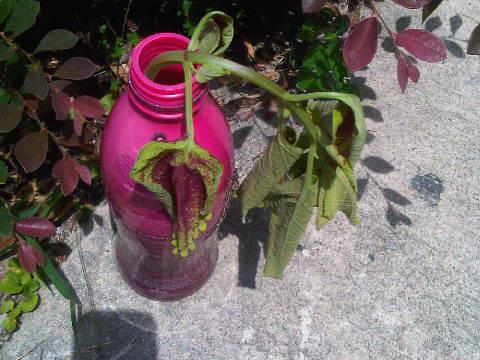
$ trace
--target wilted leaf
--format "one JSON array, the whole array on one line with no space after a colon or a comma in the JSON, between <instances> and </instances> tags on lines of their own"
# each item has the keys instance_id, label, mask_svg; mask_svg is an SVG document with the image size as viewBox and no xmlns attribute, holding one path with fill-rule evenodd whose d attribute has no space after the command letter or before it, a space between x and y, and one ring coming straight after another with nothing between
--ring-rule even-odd
<instances>
[{"instance_id":1,"label":"wilted leaf","mask_svg":"<svg viewBox=\"0 0 480 360\"><path fill-rule=\"evenodd\" d=\"M48 220L40 217L32 217L26 219L20 220L15 223L15 229L17 232L28 236L42 238L53 236L56 232L56 228L54 224Z\"/></svg>"},{"instance_id":2,"label":"wilted leaf","mask_svg":"<svg viewBox=\"0 0 480 360\"><path fill-rule=\"evenodd\" d=\"M26 135L17 142L14 149L14 154L16 158L22 166L25 172L28 173L37 170L42 165L45 160L48 148L48 134L44 129L39 131L30 133Z\"/></svg>"},{"instance_id":3,"label":"wilted leaf","mask_svg":"<svg viewBox=\"0 0 480 360\"><path fill-rule=\"evenodd\" d=\"M472 33L468 43L467 53L470 55L480 55L480 24L475 27L475 28Z\"/></svg>"},{"instance_id":4,"label":"wilted leaf","mask_svg":"<svg viewBox=\"0 0 480 360\"><path fill-rule=\"evenodd\" d=\"M423 29L407 29L397 34L395 38L396 43L407 50L411 54L419 59L429 62L436 62L445 60L447 57L447 51L443 41L433 34Z\"/></svg>"},{"instance_id":5,"label":"wilted leaf","mask_svg":"<svg viewBox=\"0 0 480 360\"><path fill-rule=\"evenodd\" d=\"M23 110L23 106L12 104L0 104L0 133L6 133L16 128L22 118Z\"/></svg>"},{"instance_id":6,"label":"wilted leaf","mask_svg":"<svg viewBox=\"0 0 480 360\"><path fill-rule=\"evenodd\" d=\"M102 116L105 112L105 111L100 101L95 98L88 96L83 95L74 100L73 107L86 117L91 118L97 118Z\"/></svg>"},{"instance_id":7,"label":"wilted leaf","mask_svg":"<svg viewBox=\"0 0 480 360\"><path fill-rule=\"evenodd\" d=\"M432 2L432 0L393 0L393 1L402 6L406 8L414 9L418 9Z\"/></svg>"},{"instance_id":8,"label":"wilted leaf","mask_svg":"<svg viewBox=\"0 0 480 360\"><path fill-rule=\"evenodd\" d=\"M376 17L370 17L363 20L357 25L354 27L345 40L343 47L343 57L350 71L353 72L357 71L367 66L372 60L377 50L378 34L378 28L379 24Z\"/></svg>"},{"instance_id":9,"label":"wilted leaf","mask_svg":"<svg viewBox=\"0 0 480 360\"><path fill-rule=\"evenodd\" d=\"M255 165L242 184L239 195L242 206L242 215L244 218L249 210L259 205L263 200L281 180L292 166L299 159L304 150L295 145L296 135L292 128L286 127L283 131L279 129L275 138L271 143L269 147L262 157Z\"/></svg>"},{"instance_id":10,"label":"wilted leaf","mask_svg":"<svg viewBox=\"0 0 480 360\"><path fill-rule=\"evenodd\" d=\"M65 120L67 117L72 104L71 98L64 92L60 90L56 89L51 92L51 98L52 106L56 114L56 120Z\"/></svg>"},{"instance_id":11,"label":"wilted leaf","mask_svg":"<svg viewBox=\"0 0 480 360\"><path fill-rule=\"evenodd\" d=\"M5 237L9 237L12 231L13 225L13 220L11 215L3 199L1 197L0 199L0 236Z\"/></svg>"},{"instance_id":12,"label":"wilted leaf","mask_svg":"<svg viewBox=\"0 0 480 360\"><path fill-rule=\"evenodd\" d=\"M192 37L187 50L199 50L213 55L220 56L223 54L230 44L233 38L234 31L233 26L233 19L228 15L219 11L214 11L205 15L199 22Z\"/></svg>"},{"instance_id":13,"label":"wilted leaf","mask_svg":"<svg viewBox=\"0 0 480 360\"><path fill-rule=\"evenodd\" d=\"M327 1L328 0L302 0L302 7L303 13L314 13L318 12L323 8Z\"/></svg>"},{"instance_id":14,"label":"wilted leaf","mask_svg":"<svg viewBox=\"0 0 480 360\"><path fill-rule=\"evenodd\" d=\"M49 89L44 71L41 67L36 65L30 66L23 85L22 91L33 95L39 99L44 100L48 94Z\"/></svg>"},{"instance_id":15,"label":"wilted leaf","mask_svg":"<svg viewBox=\"0 0 480 360\"><path fill-rule=\"evenodd\" d=\"M207 64L202 65L196 73L195 77L197 81L197 82L202 83L208 82L214 78L225 75L225 70L221 67L215 64L211 64L207 63Z\"/></svg>"},{"instance_id":16,"label":"wilted leaf","mask_svg":"<svg viewBox=\"0 0 480 360\"><path fill-rule=\"evenodd\" d=\"M3 23L6 19L10 13L12 0L0 0L0 23Z\"/></svg>"},{"instance_id":17,"label":"wilted leaf","mask_svg":"<svg viewBox=\"0 0 480 360\"><path fill-rule=\"evenodd\" d=\"M34 273L38 265L42 266L44 262L44 258L43 253L39 251L23 241L20 241L18 252L18 255L21 266L29 273Z\"/></svg>"},{"instance_id":18,"label":"wilted leaf","mask_svg":"<svg viewBox=\"0 0 480 360\"><path fill-rule=\"evenodd\" d=\"M272 208L272 212L269 230L269 237L267 255L264 272L265 276L277 278L282 278L284 271L295 251L300 240L304 233L313 212L312 203L308 200L316 198L318 183L318 179L315 178L308 186L304 183L301 191L298 197L294 197L284 196L277 200L277 206Z\"/></svg>"},{"instance_id":19,"label":"wilted leaf","mask_svg":"<svg viewBox=\"0 0 480 360\"><path fill-rule=\"evenodd\" d=\"M53 51L58 50L69 49L76 45L77 40L78 42L78 37L70 31L63 29L55 29L46 34L42 39L33 53L37 53L45 51Z\"/></svg>"},{"instance_id":20,"label":"wilted leaf","mask_svg":"<svg viewBox=\"0 0 480 360\"><path fill-rule=\"evenodd\" d=\"M39 12L40 8L40 3L36 1L30 0L18 0L14 2L13 1L13 5L10 16L8 18L5 25L5 32L10 32L15 35L19 35L33 26L36 20L36 17Z\"/></svg>"},{"instance_id":21,"label":"wilted leaf","mask_svg":"<svg viewBox=\"0 0 480 360\"><path fill-rule=\"evenodd\" d=\"M78 175L76 169L76 162L69 158L63 158L54 165L52 169L52 176L59 180L62 191L65 196L70 195L76 189L78 182Z\"/></svg>"},{"instance_id":22,"label":"wilted leaf","mask_svg":"<svg viewBox=\"0 0 480 360\"><path fill-rule=\"evenodd\" d=\"M12 47L3 42L0 42L0 62L3 61L8 60L14 53L14 51Z\"/></svg>"},{"instance_id":23,"label":"wilted leaf","mask_svg":"<svg viewBox=\"0 0 480 360\"><path fill-rule=\"evenodd\" d=\"M0 184L5 184L8 177L8 168L4 161L2 160L0 160Z\"/></svg>"},{"instance_id":24,"label":"wilted leaf","mask_svg":"<svg viewBox=\"0 0 480 360\"><path fill-rule=\"evenodd\" d=\"M422 23L434 12L443 1L444 0L433 0L431 1L423 7L422 12Z\"/></svg>"},{"instance_id":25,"label":"wilted leaf","mask_svg":"<svg viewBox=\"0 0 480 360\"><path fill-rule=\"evenodd\" d=\"M205 150L196 145L186 154L186 141L168 142L160 142L152 141L143 146L131 172L131 177L138 183L143 185L157 196L174 221L174 239L172 243L175 252L185 256L196 247L194 241L199 236L199 232L206 230L206 222L210 220L223 170L222 164ZM176 200L175 207L172 199ZM176 214L173 212L176 206Z\"/></svg>"},{"instance_id":26,"label":"wilted leaf","mask_svg":"<svg viewBox=\"0 0 480 360\"><path fill-rule=\"evenodd\" d=\"M397 56L397 76L399 84L400 87L403 93L405 92L408 84L408 78L409 78L407 69L408 65L406 60L402 55L398 55L400 56Z\"/></svg>"},{"instance_id":27,"label":"wilted leaf","mask_svg":"<svg viewBox=\"0 0 480 360\"><path fill-rule=\"evenodd\" d=\"M95 73L96 69L96 65L90 60L86 58L82 57L73 57L68 59L65 63L58 68L54 75L63 79L74 80L82 80L88 78Z\"/></svg>"}]
</instances>

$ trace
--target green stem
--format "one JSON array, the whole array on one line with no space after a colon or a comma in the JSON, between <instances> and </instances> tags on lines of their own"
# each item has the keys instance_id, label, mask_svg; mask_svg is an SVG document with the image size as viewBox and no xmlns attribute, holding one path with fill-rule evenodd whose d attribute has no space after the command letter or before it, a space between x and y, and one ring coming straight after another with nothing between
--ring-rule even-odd
<instances>
[{"instance_id":1,"label":"green stem","mask_svg":"<svg viewBox=\"0 0 480 360\"><path fill-rule=\"evenodd\" d=\"M192 102L193 104L192 93L192 63L183 63L184 74L185 84L185 114L187 130L187 149L186 154L188 154L192 148L194 144L194 137L193 114L193 108Z\"/></svg>"}]
</instances>

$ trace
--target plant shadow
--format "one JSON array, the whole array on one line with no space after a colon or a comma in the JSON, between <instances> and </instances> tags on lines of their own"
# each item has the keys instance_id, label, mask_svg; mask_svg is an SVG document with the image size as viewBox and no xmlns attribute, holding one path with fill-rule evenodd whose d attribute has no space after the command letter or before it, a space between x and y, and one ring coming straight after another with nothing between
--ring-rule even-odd
<instances>
[{"instance_id":1,"label":"plant shadow","mask_svg":"<svg viewBox=\"0 0 480 360\"><path fill-rule=\"evenodd\" d=\"M268 238L268 226L270 218L270 213L267 209L253 208L247 215L245 224L241 222L242 217L240 203L238 199L234 199L230 204L224 219L218 230L218 236L220 241L229 235L237 236L239 240L238 251L238 263L239 267L238 276L238 286L255 289L256 287L256 278L258 265L262 248L265 254Z\"/></svg>"},{"instance_id":2,"label":"plant shadow","mask_svg":"<svg viewBox=\"0 0 480 360\"><path fill-rule=\"evenodd\" d=\"M78 320L76 332L75 351L73 359L77 360L106 359L137 359L152 360L157 358L156 335L156 323L151 315L135 311L94 311L83 314Z\"/></svg>"}]
</instances>

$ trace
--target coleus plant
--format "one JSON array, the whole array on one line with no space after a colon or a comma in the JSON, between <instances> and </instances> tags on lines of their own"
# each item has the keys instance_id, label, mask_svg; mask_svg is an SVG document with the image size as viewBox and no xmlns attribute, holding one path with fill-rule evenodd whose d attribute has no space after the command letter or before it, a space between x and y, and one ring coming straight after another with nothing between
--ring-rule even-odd
<instances>
[{"instance_id":1,"label":"coleus plant","mask_svg":"<svg viewBox=\"0 0 480 360\"><path fill-rule=\"evenodd\" d=\"M346 34L342 50L345 62L352 73L365 68L373 59L377 50L380 26L384 26L395 47L395 54L397 61L397 76L399 85L402 91L405 92L409 81L416 83L420 80L420 72L413 58L431 63L445 60L447 56L447 50L442 40L432 33L423 29L406 29L396 33L392 31L383 18L378 8L372 0L359 1L356 11L357 16L352 17L351 30ZM423 19L428 18L443 0L391 0L397 4L406 8L413 9L423 8ZM314 13L319 11L329 2L325 0L302 0L303 12L308 13ZM363 2L371 11L370 15L360 21L359 16L360 6Z\"/></svg>"},{"instance_id":2,"label":"coleus plant","mask_svg":"<svg viewBox=\"0 0 480 360\"><path fill-rule=\"evenodd\" d=\"M172 251L185 256L194 248L191 244L198 234L197 225L207 221L214 200L203 200L216 195L215 179L221 177L221 168L213 156L194 144L193 129L191 76L194 71L198 82L203 82L227 74L237 76L262 88L278 99L280 120L277 134L267 150L244 181L239 192L244 218L251 208L258 206L269 207L272 211L267 256L264 275L281 278L286 267L296 248L315 209L317 209L317 223L318 229L332 219L338 210L343 211L354 224L358 222L356 210L356 184L354 169L365 141L366 132L362 108L359 98L353 95L333 92L320 92L300 94L292 94L254 70L221 57L231 41L233 34L232 18L221 12L211 12L203 18L195 30L187 50L165 52L152 60L146 70L146 76L153 80L164 65L172 63L183 63L185 79L185 101L187 140L159 143L148 143L141 149L131 174L134 179L156 193L172 216L175 231ZM196 189L178 197L186 182L193 184L189 189ZM297 131L289 125L294 120L304 125ZM208 175L197 166L198 161L213 172ZM170 173L171 184L165 177ZM200 182L205 188L201 189Z\"/></svg>"}]
</instances>

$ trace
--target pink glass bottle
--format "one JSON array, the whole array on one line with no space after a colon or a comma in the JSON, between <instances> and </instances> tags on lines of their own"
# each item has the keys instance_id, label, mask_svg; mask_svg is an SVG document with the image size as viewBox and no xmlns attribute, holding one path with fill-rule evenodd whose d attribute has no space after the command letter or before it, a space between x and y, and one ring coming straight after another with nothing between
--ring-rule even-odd
<instances>
[{"instance_id":1,"label":"pink glass bottle","mask_svg":"<svg viewBox=\"0 0 480 360\"><path fill-rule=\"evenodd\" d=\"M232 170L233 147L229 127L220 109L208 92L206 84L198 84L193 77L193 100L195 143L207 150L222 163L224 168L212 217L207 229L196 241L196 249L185 258L172 254L171 236L172 222L160 201L144 187L134 182L129 175L139 151L144 144L151 141L174 141L186 136L186 127L184 113L184 90L182 65L170 65L162 70L153 82L144 75L145 68L153 58L165 51L186 49L189 41L185 36L169 33L161 33L146 38L134 49L130 65L129 88L118 99L110 114L103 134L101 146L101 163L107 199L119 234L115 249L119 271L127 283L138 293L149 298L159 300L175 300L192 294L205 283L215 268L218 255L218 247L215 230L222 217L227 201Z\"/></svg>"}]
</instances>

